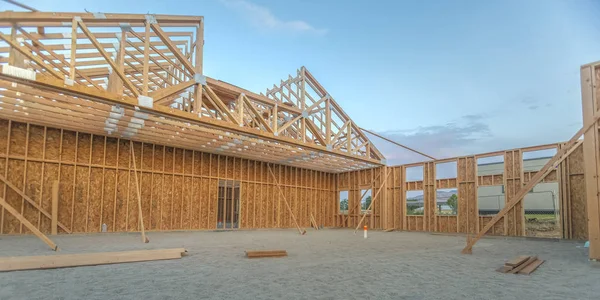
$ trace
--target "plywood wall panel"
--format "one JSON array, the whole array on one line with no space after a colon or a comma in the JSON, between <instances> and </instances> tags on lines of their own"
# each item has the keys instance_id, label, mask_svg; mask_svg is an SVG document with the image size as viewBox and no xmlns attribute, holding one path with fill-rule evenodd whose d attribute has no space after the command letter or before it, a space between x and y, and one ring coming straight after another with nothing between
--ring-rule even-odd
<instances>
[{"instance_id":1,"label":"plywood wall panel","mask_svg":"<svg viewBox=\"0 0 600 300\"><path fill-rule=\"evenodd\" d=\"M26 165L24 193L37 203L40 204L41 202L42 174L42 163L36 162L30 162ZM15 209L21 212L23 216L33 224L40 224L40 222L42 217L38 210L36 209L26 201L22 200L21 205ZM31 233L25 226L20 226L19 231L23 233Z\"/></svg>"},{"instance_id":2,"label":"plywood wall panel","mask_svg":"<svg viewBox=\"0 0 600 300\"><path fill-rule=\"evenodd\" d=\"M89 187L87 193L87 199L86 203L87 209L87 226L86 232L99 232L101 228L101 215L103 207L103 170L99 168L91 168L89 173L91 177ZM52 183L51 181L44 185L51 187ZM47 189L48 191L47 195L51 195L51 189ZM51 205L51 198L49 202Z\"/></svg>"}]
</instances>

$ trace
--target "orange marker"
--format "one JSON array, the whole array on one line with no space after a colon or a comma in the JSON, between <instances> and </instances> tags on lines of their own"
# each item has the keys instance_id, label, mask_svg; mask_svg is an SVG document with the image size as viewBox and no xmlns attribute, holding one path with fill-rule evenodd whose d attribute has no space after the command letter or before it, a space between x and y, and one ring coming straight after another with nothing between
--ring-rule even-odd
<instances>
[{"instance_id":1,"label":"orange marker","mask_svg":"<svg viewBox=\"0 0 600 300\"><path fill-rule=\"evenodd\" d=\"M367 239L367 227L365 224L364 229L364 238Z\"/></svg>"}]
</instances>

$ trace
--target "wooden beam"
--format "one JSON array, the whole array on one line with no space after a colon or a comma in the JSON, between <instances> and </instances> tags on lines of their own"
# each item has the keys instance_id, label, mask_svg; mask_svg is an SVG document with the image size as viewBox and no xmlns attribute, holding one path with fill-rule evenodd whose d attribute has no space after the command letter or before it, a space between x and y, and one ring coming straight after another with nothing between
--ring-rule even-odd
<instances>
[{"instance_id":1,"label":"wooden beam","mask_svg":"<svg viewBox=\"0 0 600 300\"><path fill-rule=\"evenodd\" d=\"M195 74L196 72L193 66L189 60L180 52L179 48L176 47L168 36L157 23L150 22L150 25L153 30L161 40L174 55L190 74Z\"/></svg>"},{"instance_id":2,"label":"wooden beam","mask_svg":"<svg viewBox=\"0 0 600 300\"><path fill-rule=\"evenodd\" d=\"M246 105L250 110L255 117L255 119L259 121L260 124L264 126L264 127L268 132L272 133L274 132L270 125L267 123L263 116L259 113L246 96L242 94L243 99ZM241 126L244 123L240 123Z\"/></svg>"},{"instance_id":3,"label":"wooden beam","mask_svg":"<svg viewBox=\"0 0 600 300\"><path fill-rule=\"evenodd\" d=\"M589 259L600 260L600 157L600 153L599 149L600 139L597 120L592 112L596 112L600 109L598 101L597 86L598 83L597 72L598 65L583 66L580 71L581 80L582 112L584 124L592 123L594 130L589 130L584 133L583 153L584 169L585 191L587 219L587 227L589 246Z\"/></svg>"},{"instance_id":4,"label":"wooden beam","mask_svg":"<svg viewBox=\"0 0 600 300\"><path fill-rule=\"evenodd\" d=\"M287 256L287 251L285 250L261 250L259 251L246 251L246 257L251 258L276 257L280 257Z\"/></svg>"},{"instance_id":5,"label":"wooden beam","mask_svg":"<svg viewBox=\"0 0 600 300\"><path fill-rule=\"evenodd\" d=\"M237 124L237 125L241 125L237 123L239 119L239 118L235 116L237 115L229 110L229 109L216 94L208 85L203 86L207 93L208 98L213 101L214 104L218 107L220 112L228 117L230 121Z\"/></svg>"},{"instance_id":6,"label":"wooden beam","mask_svg":"<svg viewBox=\"0 0 600 300\"><path fill-rule=\"evenodd\" d=\"M160 89L150 94L150 97L152 97L155 103L163 99L171 96L181 92L181 91L191 87L195 84L195 82L192 78L192 80L187 81L179 83L180 84L170 86L166 88Z\"/></svg>"},{"instance_id":7,"label":"wooden beam","mask_svg":"<svg viewBox=\"0 0 600 300\"><path fill-rule=\"evenodd\" d=\"M185 255L187 251L183 248L175 248L171 249L141 250L130 251L90 253L43 256L21 256L0 258L0 272L10 271L25 270L53 269L60 268L113 264L161 260L178 259Z\"/></svg>"},{"instance_id":8,"label":"wooden beam","mask_svg":"<svg viewBox=\"0 0 600 300\"><path fill-rule=\"evenodd\" d=\"M135 97L139 97L139 91L135 85L131 82L121 70L120 66L117 66L110 56L103 47L97 40L87 27L83 22L78 22L79 27L92 43L96 47L99 52L109 64L113 70L114 73L115 71L123 82L134 95Z\"/></svg>"},{"instance_id":9,"label":"wooden beam","mask_svg":"<svg viewBox=\"0 0 600 300\"><path fill-rule=\"evenodd\" d=\"M149 95L148 94L149 86L148 82L149 68L149 51L150 31L150 27L148 22L146 22L145 27L145 35L143 63L142 62L143 68L143 74L142 85L143 83L142 94L145 96Z\"/></svg>"},{"instance_id":10,"label":"wooden beam","mask_svg":"<svg viewBox=\"0 0 600 300\"><path fill-rule=\"evenodd\" d=\"M314 138L315 138L322 144L320 145L325 145L327 144L320 131L316 126L311 120L307 118L304 118L302 119L306 121L306 124L308 128L308 130L312 132Z\"/></svg>"},{"instance_id":11,"label":"wooden beam","mask_svg":"<svg viewBox=\"0 0 600 300\"><path fill-rule=\"evenodd\" d=\"M51 234L53 235L57 235L58 213L58 207L59 187L59 183L56 179L53 183L52 188L52 209L51 230Z\"/></svg>"},{"instance_id":12,"label":"wooden beam","mask_svg":"<svg viewBox=\"0 0 600 300\"><path fill-rule=\"evenodd\" d=\"M21 53L37 64L45 69L51 74L56 77L60 79L64 79L64 75L56 70L51 66L47 64L40 58L36 56L32 55L32 53L25 48L21 46L3 33L0 32L0 38L6 42L14 49Z\"/></svg>"},{"instance_id":13,"label":"wooden beam","mask_svg":"<svg viewBox=\"0 0 600 300\"><path fill-rule=\"evenodd\" d=\"M0 197L0 206L5 207L3 208L16 218L31 231L39 238L47 244L53 251L58 251L58 247L56 244L40 231L20 213L6 202L4 199Z\"/></svg>"},{"instance_id":14,"label":"wooden beam","mask_svg":"<svg viewBox=\"0 0 600 300\"><path fill-rule=\"evenodd\" d=\"M371 131L362 128L359 129L375 136L391 143L398 146L413 152L429 158L433 160L436 160L436 158L411 148L403 145L394 141L384 137Z\"/></svg>"},{"instance_id":15,"label":"wooden beam","mask_svg":"<svg viewBox=\"0 0 600 300\"><path fill-rule=\"evenodd\" d=\"M146 236L145 233L143 218L142 208L141 203L141 193L138 180L136 163L134 147L133 141L130 140L130 146L133 163L134 179L136 183L136 191L138 202L138 213L141 231L142 242L144 243L148 243L149 241Z\"/></svg>"},{"instance_id":16,"label":"wooden beam","mask_svg":"<svg viewBox=\"0 0 600 300\"><path fill-rule=\"evenodd\" d=\"M18 194L30 204L35 208L38 210L47 217L51 219L52 215L45 210L33 200L28 196L25 194L5 177L2 175L0 175L0 179L3 183L14 191ZM63 224L59 222L57 222L58 226L60 226L65 232L70 233L72 232Z\"/></svg>"}]
</instances>

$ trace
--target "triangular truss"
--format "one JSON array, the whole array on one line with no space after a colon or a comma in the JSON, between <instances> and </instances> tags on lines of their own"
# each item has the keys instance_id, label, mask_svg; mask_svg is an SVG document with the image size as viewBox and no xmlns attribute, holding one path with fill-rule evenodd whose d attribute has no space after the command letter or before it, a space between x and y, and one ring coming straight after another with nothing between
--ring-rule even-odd
<instances>
[{"instance_id":1,"label":"triangular truss","mask_svg":"<svg viewBox=\"0 0 600 300\"><path fill-rule=\"evenodd\" d=\"M281 82L279 86L274 85L272 89L267 89L266 96L276 101L279 106L286 106L300 109L303 113L299 114L278 111L277 108L267 110L265 116L273 126L274 131L279 135L323 145L329 149L340 150L355 155L381 160L383 156L368 138L343 110L333 98L304 66L300 68L295 77L289 76L287 80Z\"/></svg>"},{"instance_id":2,"label":"triangular truss","mask_svg":"<svg viewBox=\"0 0 600 300\"><path fill-rule=\"evenodd\" d=\"M0 67L0 117L36 124L205 151L333 172L370 168L383 164L383 156L333 99L305 68L263 95L203 75L203 16L141 15L133 14L22 12L0 12Z\"/></svg>"}]
</instances>

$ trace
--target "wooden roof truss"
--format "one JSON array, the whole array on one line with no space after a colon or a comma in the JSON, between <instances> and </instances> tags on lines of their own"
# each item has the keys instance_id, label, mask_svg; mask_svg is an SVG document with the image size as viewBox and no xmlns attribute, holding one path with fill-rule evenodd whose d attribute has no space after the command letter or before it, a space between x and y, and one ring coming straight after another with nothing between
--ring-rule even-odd
<instances>
[{"instance_id":1,"label":"wooden roof truss","mask_svg":"<svg viewBox=\"0 0 600 300\"><path fill-rule=\"evenodd\" d=\"M0 117L26 122L162 144L331 172L339 172L373 167L382 164L383 157L333 99L305 68L300 69L297 76L289 79L265 95L254 93L225 82L204 76L202 70L203 52L203 17L128 14L22 12L0 11Z\"/></svg>"}]
</instances>

